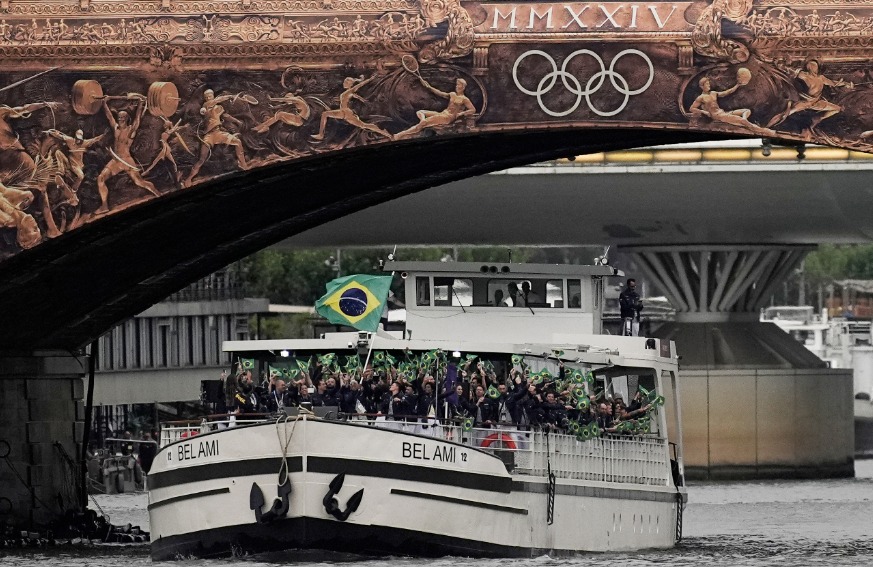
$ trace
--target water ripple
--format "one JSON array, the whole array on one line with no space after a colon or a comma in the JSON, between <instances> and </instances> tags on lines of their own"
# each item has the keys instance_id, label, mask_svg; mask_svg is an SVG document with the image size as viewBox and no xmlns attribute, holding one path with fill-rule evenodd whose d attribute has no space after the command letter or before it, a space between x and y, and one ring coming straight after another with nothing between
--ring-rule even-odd
<instances>
[{"instance_id":1,"label":"water ripple","mask_svg":"<svg viewBox=\"0 0 873 567\"><path fill-rule=\"evenodd\" d=\"M134 567L157 566L248 567L286 565L298 567L499 567L632 567L664 565L680 567L698 567L705 565L732 567L859 567L873 565L873 466L872 460L856 462L857 478L822 481L731 482L694 484L689 487L690 502L685 515L685 538L675 549L626 553L580 554L576 557L556 559L546 556L530 559L477 560L459 557L424 560L401 557L373 559L336 555L326 559L321 555L294 552L220 560L188 560L183 562L151 563L147 545L104 545L88 548L60 547L12 552L0 550L0 563L4 567L45 567L45 563L67 567ZM98 501L115 524L132 523L148 529L145 495L100 496Z\"/></svg>"}]
</instances>

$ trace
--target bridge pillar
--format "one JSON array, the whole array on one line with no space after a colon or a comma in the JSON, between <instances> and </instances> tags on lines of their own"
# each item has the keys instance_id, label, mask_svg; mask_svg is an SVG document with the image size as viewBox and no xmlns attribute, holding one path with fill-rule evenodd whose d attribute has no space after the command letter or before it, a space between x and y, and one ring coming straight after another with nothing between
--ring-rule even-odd
<instances>
[{"instance_id":1,"label":"bridge pillar","mask_svg":"<svg viewBox=\"0 0 873 567\"><path fill-rule=\"evenodd\" d=\"M36 530L48 527L70 510L81 509L81 444L84 424L83 393L83 378L88 358L73 356L66 352L42 352L23 355L0 355L0 465L0 521L4 525L13 524L17 529Z\"/></svg>"},{"instance_id":2,"label":"bridge pillar","mask_svg":"<svg viewBox=\"0 0 873 567\"><path fill-rule=\"evenodd\" d=\"M626 248L645 277L660 288L677 310L675 321L664 324L652 333L656 338L675 340L682 359L681 390L686 469L689 477L717 479L754 478L842 477L854 475L853 379L851 370L830 368L805 347L774 324L759 322L759 312L775 289L796 268L813 246L669 246Z\"/></svg>"}]
</instances>

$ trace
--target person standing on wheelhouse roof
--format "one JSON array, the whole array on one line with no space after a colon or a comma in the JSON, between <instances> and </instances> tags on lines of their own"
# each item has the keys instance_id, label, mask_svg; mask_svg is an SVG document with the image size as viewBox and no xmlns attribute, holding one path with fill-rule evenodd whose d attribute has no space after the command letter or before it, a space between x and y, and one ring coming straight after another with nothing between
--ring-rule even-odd
<instances>
[{"instance_id":1,"label":"person standing on wheelhouse roof","mask_svg":"<svg viewBox=\"0 0 873 567\"><path fill-rule=\"evenodd\" d=\"M640 313L643 308L643 304L639 295L636 291L636 280L632 278L627 280L627 286L621 293L619 297L620 310L620 314L622 321L622 336L639 336Z\"/></svg>"}]
</instances>

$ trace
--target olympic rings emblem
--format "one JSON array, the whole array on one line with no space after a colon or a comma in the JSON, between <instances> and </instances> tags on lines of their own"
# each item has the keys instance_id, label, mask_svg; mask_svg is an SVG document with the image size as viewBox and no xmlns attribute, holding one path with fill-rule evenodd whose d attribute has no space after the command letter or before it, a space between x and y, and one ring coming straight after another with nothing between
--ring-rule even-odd
<instances>
[{"instance_id":1,"label":"olympic rings emblem","mask_svg":"<svg viewBox=\"0 0 873 567\"><path fill-rule=\"evenodd\" d=\"M613 117L625 109L631 97L645 92L652 84L654 77L654 66L646 54L636 49L625 49L616 55L607 69L602 58L596 53L587 49L581 49L573 52L564 60L559 71L556 61L546 52L539 50L530 50L520 55L514 64L512 73L515 84L524 94L536 97L541 110L552 117L561 117L569 115L577 109L584 98L589 109L600 117ZM540 80L535 90L531 90L522 85L518 75L519 65L532 54L542 56L551 64L552 70ZM641 58L648 67L649 76L645 84L637 89L630 89L628 82L621 74L615 71L616 63L625 55L635 55ZM550 92L557 82L559 76L563 85L568 91L577 96L575 103L568 109L563 111L555 111L547 107L543 101L543 96ZM614 90L625 96L623 102L614 110L604 111L596 107L591 100L591 96L599 91L604 85L607 76ZM581 55L591 56L599 65L601 69L590 77L583 88L580 79L567 71L568 64L576 57Z\"/></svg>"}]
</instances>

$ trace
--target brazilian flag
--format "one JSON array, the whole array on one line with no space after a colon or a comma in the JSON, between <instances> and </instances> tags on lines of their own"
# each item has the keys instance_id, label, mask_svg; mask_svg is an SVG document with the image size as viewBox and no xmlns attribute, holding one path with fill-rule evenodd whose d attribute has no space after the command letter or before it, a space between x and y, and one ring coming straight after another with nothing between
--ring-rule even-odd
<instances>
[{"instance_id":1,"label":"brazilian flag","mask_svg":"<svg viewBox=\"0 0 873 567\"><path fill-rule=\"evenodd\" d=\"M584 384L585 380L584 379L584 374L581 370L577 369L573 369L570 374L570 381L574 384L579 385Z\"/></svg>"},{"instance_id":2,"label":"brazilian flag","mask_svg":"<svg viewBox=\"0 0 873 567\"><path fill-rule=\"evenodd\" d=\"M328 353L323 355L318 355L318 360L324 367L328 367L332 366L336 359L336 353Z\"/></svg>"},{"instance_id":3,"label":"brazilian flag","mask_svg":"<svg viewBox=\"0 0 873 567\"><path fill-rule=\"evenodd\" d=\"M531 377L533 378L532 383L536 385L540 385L546 381L551 380L553 377L549 370L544 367L540 372L532 374Z\"/></svg>"},{"instance_id":4,"label":"brazilian flag","mask_svg":"<svg viewBox=\"0 0 873 567\"><path fill-rule=\"evenodd\" d=\"M462 427L463 431L467 432L473 429L474 422L473 418L469 417L468 417L463 420L463 424Z\"/></svg>"},{"instance_id":5,"label":"brazilian flag","mask_svg":"<svg viewBox=\"0 0 873 567\"><path fill-rule=\"evenodd\" d=\"M500 397L500 393L498 389L492 384L490 384L488 388L487 393L488 397L492 399L496 399Z\"/></svg>"},{"instance_id":6,"label":"brazilian flag","mask_svg":"<svg viewBox=\"0 0 873 567\"><path fill-rule=\"evenodd\" d=\"M388 276L358 275L352 275L332 280L326 286L326 294L315 303L316 312L332 323L351 326L360 330L371 331L377 330L382 311L387 300L392 277Z\"/></svg>"},{"instance_id":7,"label":"brazilian flag","mask_svg":"<svg viewBox=\"0 0 873 567\"><path fill-rule=\"evenodd\" d=\"M310 365L309 360L301 359L296 359L296 363L299 371L302 373L308 373Z\"/></svg>"},{"instance_id":8,"label":"brazilian flag","mask_svg":"<svg viewBox=\"0 0 873 567\"><path fill-rule=\"evenodd\" d=\"M524 361L523 357L524 356L515 354L511 356L511 360L513 365L522 365Z\"/></svg>"},{"instance_id":9,"label":"brazilian flag","mask_svg":"<svg viewBox=\"0 0 873 567\"><path fill-rule=\"evenodd\" d=\"M651 421L647 418L641 418L638 422L638 431L641 433L651 433Z\"/></svg>"},{"instance_id":10,"label":"brazilian flag","mask_svg":"<svg viewBox=\"0 0 873 567\"><path fill-rule=\"evenodd\" d=\"M244 370L254 370L255 366L255 359L242 358L240 361L241 368Z\"/></svg>"},{"instance_id":11,"label":"brazilian flag","mask_svg":"<svg viewBox=\"0 0 873 567\"><path fill-rule=\"evenodd\" d=\"M345 369L347 373L351 374L360 369L361 367L361 363L359 357L356 355L352 356L346 356L346 362Z\"/></svg>"}]
</instances>

